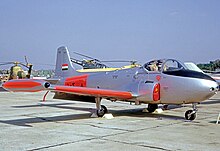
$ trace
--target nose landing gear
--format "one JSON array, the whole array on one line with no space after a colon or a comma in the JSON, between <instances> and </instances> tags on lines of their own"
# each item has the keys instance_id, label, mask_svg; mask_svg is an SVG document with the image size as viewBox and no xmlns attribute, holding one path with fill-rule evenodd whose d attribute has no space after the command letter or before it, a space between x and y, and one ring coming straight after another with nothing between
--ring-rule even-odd
<instances>
[{"instance_id":1,"label":"nose landing gear","mask_svg":"<svg viewBox=\"0 0 220 151\"><path fill-rule=\"evenodd\" d=\"M185 116L186 120L191 120L191 121L195 119L196 117L196 113L198 110L196 106L196 103L193 103L192 106L193 110L188 110L185 112Z\"/></svg>"}]
</instances>

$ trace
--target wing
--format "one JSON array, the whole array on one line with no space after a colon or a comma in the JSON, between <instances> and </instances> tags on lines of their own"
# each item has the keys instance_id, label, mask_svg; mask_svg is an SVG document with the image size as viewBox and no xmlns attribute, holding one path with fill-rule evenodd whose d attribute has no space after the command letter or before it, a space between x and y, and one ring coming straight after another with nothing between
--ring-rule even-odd
<instances>
[{"instance_id":1,"label":"wing","mask_svg":"<svg viewBox=\"0 0 220 151\"><path fill-rule=\"evenodd\" d=\"M89 88L81 87L65 86L54 86L50 88L50 90L55 91L69 93L79 95L89 96L102 97L106 98L108 97L112 98L125 99L131 99L133 97L131 93L129 92L123 91L119 91L103 89Z\"/></svg>"},{"instance_id":2,"label":"wing","mask_svg":"<svg viewBox=\"0 0 220 151\"><path fill-rule=\"evenodd\" d=\"M4 88L7 90L15 92L33 92L42 91L47 90L45 91L51 90L49 91L63 92L72 94L88 96L101 97L107 98L126 99L132 99L133 97L132 93L131 92L121 91L112 90L93 88L79 87L71 86L51 85L47 82L42 80L26 79L21 79L17 80L11 80L3 84L3 88Z\"/></svg>"}]
</instances>

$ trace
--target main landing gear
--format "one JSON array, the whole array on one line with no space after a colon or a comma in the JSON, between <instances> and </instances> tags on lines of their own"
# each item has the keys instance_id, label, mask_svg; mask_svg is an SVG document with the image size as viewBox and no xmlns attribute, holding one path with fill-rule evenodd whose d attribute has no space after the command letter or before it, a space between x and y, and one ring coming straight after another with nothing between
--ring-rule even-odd
<instances>
[{"instance_id":1,"label":"main landing gear","mask_svg":"<svg viewBox=\"0 0 220 151\"><path fill-rule=\"evenodd\" d=\"M103 116L108 112L107 108L103 105L101 105L101 99L102 98L98 97L96 99L95 97L96 107L96 111L97 109L96 113L98 117L102 117Z\"/></svg>"},{"instance_id":2,"label":"main landing gear","mask_svg":"<svg viewBox=\"0 0 220 151\"><path fill-rule=\"evenodd\" d=\"M158 107L158 104L148 104L148 108L147 109L149 113L153 113Z\"/></svg>"},{"instance_id":3,"label":"main landing gear","mask_svg":"<svg viewBox=\"0 0 220 151\"><path fill-rule=\"evenodd\" d=\"M198 110L196 106L196 103L193 103L192 106L193 110L187 110L185 113L185 117L187 120L191 120L191 121L195 119L196 117L196 113Z\"/></svg>"}]
</instances>

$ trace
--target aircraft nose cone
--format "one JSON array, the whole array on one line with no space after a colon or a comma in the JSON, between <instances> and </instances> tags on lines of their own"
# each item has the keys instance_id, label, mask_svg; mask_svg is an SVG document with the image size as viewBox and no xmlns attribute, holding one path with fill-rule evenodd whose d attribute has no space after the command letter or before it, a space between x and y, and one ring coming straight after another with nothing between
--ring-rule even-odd
<instances>
[{"instance_id":1,"label":"aircraft nose cone","mask_svg":"<svg viewBox=\"0 0 220 151\"><path fill-rule=\"evenodd\" d=\"M201 84L202 84L200 88L201 88L200 95L201 100L206 100L213 96L214 95L218 92L218 85L215 81L207 80L203 80Z\"/></svg>"}]
</instances>

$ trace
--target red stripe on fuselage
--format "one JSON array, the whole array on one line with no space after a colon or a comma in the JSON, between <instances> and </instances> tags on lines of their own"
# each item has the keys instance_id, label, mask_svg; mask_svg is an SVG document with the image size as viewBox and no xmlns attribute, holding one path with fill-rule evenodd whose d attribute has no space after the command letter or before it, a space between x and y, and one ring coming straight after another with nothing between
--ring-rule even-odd
<instances>
[{"instance_id":1,"label":"red stripe on fuselage","mask_svg":"<svg viewBox=\"0 0 220 151\"><path fill-rule=\"evenodd\" d=\"M83 87L87 87L87 80L88 76L86 73L85 75L75 76L67 78L66 79L64 85L67 86L72 86Z\"/></svg>"}]
</instances>

